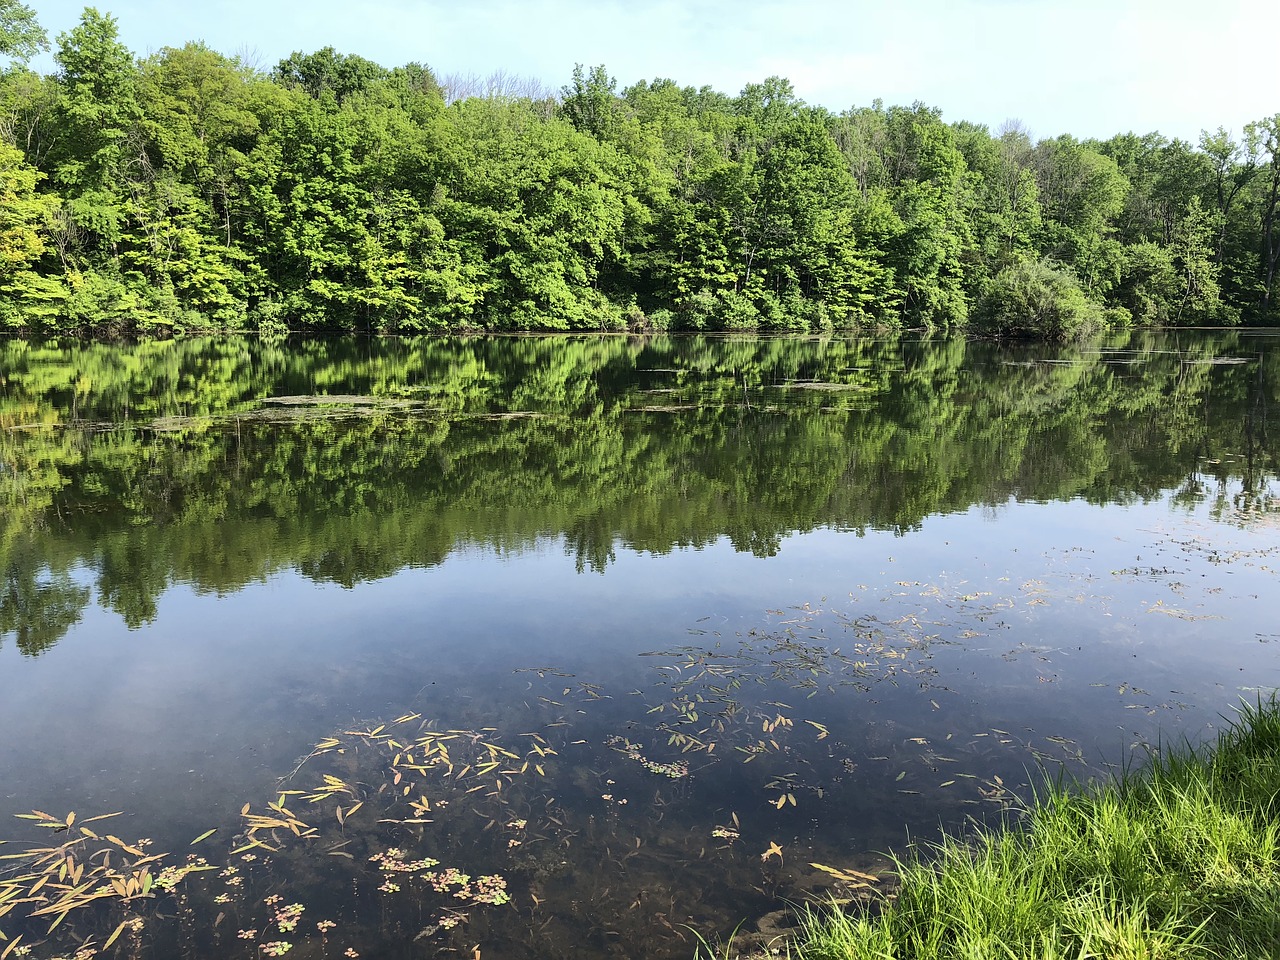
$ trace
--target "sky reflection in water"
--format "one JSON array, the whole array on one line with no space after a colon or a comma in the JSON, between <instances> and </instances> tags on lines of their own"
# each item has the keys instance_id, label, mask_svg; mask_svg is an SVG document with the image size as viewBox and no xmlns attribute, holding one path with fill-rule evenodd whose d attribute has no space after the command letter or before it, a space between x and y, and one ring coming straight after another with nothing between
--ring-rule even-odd
<instances>
[{"instance_id":1,"label":"sky reflection in water","mask_svg":"<svg viewBox=\"0 0 1280 960\"><path fill-rule=\"evenodd\" d=\"M1279 685L1274 605L1280 529L1270 508L1275 465L1263 446L1260 468L1160 447L1144 435L1179 434L1183 422L1142 425L1120 400L1078 415L1106 427L1081 434L1067 417L1039 427L1014 412L1004 424L1027 459L976 478L988 433L929 441L930 426L913 427L910 367L933 362L929 383L947 380L933 356L901 347L877 402L833 412L807 394L795 408L732 410L728 383L717 415L626 414L631 387L577 400L596 412L564 415L623 485L615 501L573 484L567 465L523 462L543 441L534 422L457 422L422 461L471 478L463 489L409 471L359 495L328 467L269 464L288 444L403 460L420 456L418 427L389 421L229 427L216 410L192 433L130 433L181 497L133 505L129 488L92 492L115 468L90 436L45 509L10 527L10 596L62 579L90 591L76 624L28 657L11 634L0 647L0 813L123 813L114 832L151 838L178 863L195 848L221 869L185 878L181 923L152 919L138 949L208 955L291 938L300 957L349 946L371 955L419 955L429 945L531 956L690 955L688 924L712 937L743 926L773 936L784 901L857 887L811 865L876 872L879 852L1004 809L1047 769L1087 777L1142 757L1143 744L1211 732L1240 700ZM725 528L740 528L756 507L770 518L753 529L716 529L705 485L725 482L714 451L656 452L682 429L714 438L737 474L780 478L800 512L789 519L774 490L754 489L719 516ZM983 506L957 492L908 522L839 506L855 471L883 470L886 504L918 499L911 477L951 489L993 489ZM1035 447L1083 449L1090 434L1103 445L1102 467L1074 479L1090 496L1037 495ZM1251 390L1221 371L1185 404L1223 444L1223 423L1240 433ZM294 503L245 499L232 466L181 487L202 443L212 459L248 458L254 476L294 477ZM159 578L142 563L139 600L103 580L114 549L168 563ZM1004 389L989 357L977 353L942 364L968 391ZM448 865L503 879L512 902L493 904L442 879ZM683 501L699 515L658 547L648 513ZM244 830L275 801L317 834ZM307 927L282 933L265 899L275 891L306 906ZM336 556L344 517L368 534L367 515L395 521L370 533L357 559ZM423 555L406 535L453 509L453 534ZM638 457L675 466L659 489L639 489L624 465ZM114 901L67 919L102 942L115 926ZM876 463L856 443L880 432L902 459ZM398 872L379 859L389 848L441 864ZM954 397L935 416L954 425L982 401ZM268 557L235 565L235 549L266 541ZM310 800L327 773L350 790ZM33 457L33 442L11 439L8 458ZM378 553L385 540L398 560L375 576ZM776 474L790 450L809 472ZM332 737L338 741L289 777L300 759ZM692 394L720 388L714 363ZM152 510L148 525L133 528L114 519ZM493 494L473 485L488 457ZM836 433L804 439L815 417ZM229 553L209 575L210 543ZM630 384L652 380L638 359ZM67 516L81 509L94 533ZM222 505L203 516L200 496Z\"/></svg>"}]
</instances>

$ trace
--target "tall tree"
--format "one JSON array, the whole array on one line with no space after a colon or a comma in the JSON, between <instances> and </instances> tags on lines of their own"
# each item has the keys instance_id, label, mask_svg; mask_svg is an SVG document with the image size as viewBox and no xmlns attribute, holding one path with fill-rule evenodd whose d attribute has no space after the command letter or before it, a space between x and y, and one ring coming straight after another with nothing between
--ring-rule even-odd
<instances>
[{"instance_id":1,"label":"tall tree","mask_svg":"<svg viewBox=\"0 0 1280 960\"><path fill-rule=\"evenodd\" d=\"M21 152L0 140L0 290L6 295L0 302L0 326L24 326L27 318L22 308L24 300L41 285L39 277L29 270L46 250L43 229L57 206L56 198L41 195L36 192L36 186L44 175L26 163Z\"/></svg>"},{"instance_id":2,"label":"tall tree","mask_svg":"<svg viewBox=\"0 0 1280 960\"><path fill-rule=\"evenodd\" d=\"M604 65L593 67L588 75L580 63L575 65L571 83L561 89L561 107L563 114L576 129L602 140L610 140L618 105L618 98L616 94L616 80L609 75Z\"/></svg>"},{"instance_id":3,"label":"tall tree","mask_svg":"<svg viewBox=\"0 0 1280 960\"><path fill-rule=\"evenodd\" d=\"M1124 209L1129 183L1111 158L1068 135L1037 143L1034 154L1040 199L1044 213L1044 253L1073 269L1087 293L1096 299L1104 297L1118 282L1123 262L1122 246L1114 237L1115 220Z\"/></svg>"},{"instance_id":4,"label":"tall tree","mask_svg":"<svg viewBox=\"0 0 1280 960\"><path fill-rule=\"evenodd\" d=\"M283 86L300 89L316 100L328 94L340 104L352 96L365 91L376 81L386 78L388 73L382 66L357 55L340 54L330 45L310 54L295 52L276 66L273 75Z\"/></svg>"},{"instance_id":5,"label":"tall tree","mask_svg":"<svg viewBox=\"0 0 1280 960\"><path fill-rule=\"evenodd\" d=\"M1260 219L1262 230L1260 249L1261 297L1260 312L1263 319L1271 319L1280 297L1280 243L1280 114L1276 114L1257 123L1255 128L1266 156L1266 164L1262 171L1260 197Z\"/></svg>"},{"instance_id":6,"label":"tall tree","mask_svg":"<svg viewBox=\"0 0 1280 960\"><path fill-rule=\"evenodd\" d=\"M1244 138L1237 143L1224 128L1220 127L1213 134L1203 130L1200 139L1200 149L1211 163L1213 199L1217 213L1218 233L1215 259L1222 266L1230 216L1240 192L1258 173L1260 139L1254 129L1246 128Z\"/></svg>"},{"instance_id":7,"label":"tall tree","mask_svg":"<svg viewBox=\"0 0 1280 960\"><path fill-rule=\"evenodd\" d=\"M136 95L137 73L132 53L119 41L116 20L90 7L85 9L78 26L59 36L55 59L60 69L57 79L62 92L56 108L60 135L52 150L53 179L64 191L73 228L78 229L88 249L111 253L119 239L123 214L121 186L133 172L127 169L137 161L141 144L132 138L140 112Z\"/></svg>"},{"instance_id":8,"label":"tall tree","mask_svg":"<svg viewBox=\"0 0 1280 960\"><path fill-rule=\"evenodd\" d=\"M24 64L37 53L48 48L47 35L39 23L35 11L18 0L0 0L0 57L4 57Z\"/></svg>"}]
</instances>

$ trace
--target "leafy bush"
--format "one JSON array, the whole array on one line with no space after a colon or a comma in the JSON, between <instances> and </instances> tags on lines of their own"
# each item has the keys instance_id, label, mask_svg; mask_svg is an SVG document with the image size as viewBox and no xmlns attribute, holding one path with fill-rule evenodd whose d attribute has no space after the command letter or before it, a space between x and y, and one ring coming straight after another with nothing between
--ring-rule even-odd
<instances>
[{"instance_id":1,"label":"leafy bush","mask_svg":"<svg viewBox=\"0 0 1280 960\"><path fill-rule=\"evenodd\" d=\"M974 311L974 323L977 328L1001 337L1038 338L1053 340L1069 340L1088 336L1104 327L1104 314L1101 306L1089 300L1072 273L1042 261L1019 263L1005 268L995 277Z\"/></svg>"}]
</instances>

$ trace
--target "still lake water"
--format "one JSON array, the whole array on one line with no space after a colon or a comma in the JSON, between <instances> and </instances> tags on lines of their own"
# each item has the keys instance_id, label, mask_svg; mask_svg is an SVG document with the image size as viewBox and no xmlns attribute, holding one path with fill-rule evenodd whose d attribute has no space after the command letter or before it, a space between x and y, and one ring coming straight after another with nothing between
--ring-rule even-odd
<instances>
[{"instance_id":1,"label":"still lake water","mask_svg":"<svg viewBox=\"0 0 1280 960\"><path fill-rule=\"evenodd\" d=\"M0 819L0 931L39 958L99 948L123 956L322 956L689 957L699 935L767 943L789 924L785 907L816 897L860 897L885 869L883 853L1013 811L1047 773L1086 779L1141 760L1160 743L1211 736L1240 702L1280 686L1280 423L1280 337L1270 332L1130 334L1085 348L999 348L953 340L523 338L302 343L0 344Z\"/></svg>"}]
</instances>

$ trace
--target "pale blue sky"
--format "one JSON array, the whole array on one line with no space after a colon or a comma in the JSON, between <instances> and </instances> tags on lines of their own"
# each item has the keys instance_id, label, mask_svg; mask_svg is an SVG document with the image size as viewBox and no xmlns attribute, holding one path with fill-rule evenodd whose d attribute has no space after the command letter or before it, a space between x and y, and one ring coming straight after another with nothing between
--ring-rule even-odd
<instances>
[{"instance_id":1,"label":"pale blue sky","mask_svg":"<svg viewBox=\"0 0 1280 960\"><path fill-rule=\"evenodd\" d=\"M1201 129L1222 126L1237 132L1245 122L1280 112L1279 4L1260 0L807 0L657 0L377 0L373 2L246 0L100 0L98 8L117 17L122 39L138 56L197 39L227 54L253 54L265 68L297 49L307 52L329 45L390 67L416 59L440 74L488 74L497 70L537 79L556 90L568 80L575 63L605 64L621 88L639 79L669 77L684 85L709 85L728 94L774 74L789 77L801 99L838 111L880 98L891 104L919 100L942 109L947 121L968 120L997 128L1008 118L1019 118L1036 138L1067 132L1082 137L1154 130L1194 141ZM52 39L75 24L85 4L73 0L29 0ZM50 73L55 65L47 54L33 65Z\"/></svg>"}]
</instances>

